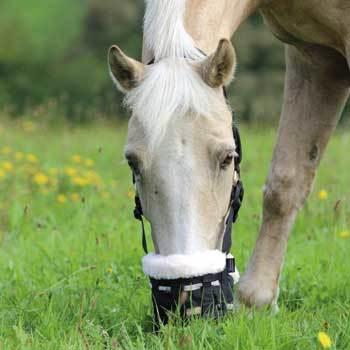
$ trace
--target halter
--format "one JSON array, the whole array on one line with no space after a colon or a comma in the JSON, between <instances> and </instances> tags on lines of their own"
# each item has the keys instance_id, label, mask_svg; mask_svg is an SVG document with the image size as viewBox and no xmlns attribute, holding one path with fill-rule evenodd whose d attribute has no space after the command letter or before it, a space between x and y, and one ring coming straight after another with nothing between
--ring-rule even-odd
<instances>
[{"instance_id":1,"label":"halter","mask_svg":"<svg viewBox=\"0 0 350 350\"><path fill-rule=\"evenodd\" d=\"M230 253L232 242L231 231L232 233L232 225L236 222L243 198L244 194L243 185L240 176L240 165L242 158L242 150L240 136L238 128L232 124L232 130L236 148L236 154L234 160L234 165L233 182L230 199L224 223L222 253L226 253L226 263L222 271L215 273L207 273L199 276L186 278L164 279L157 279L149 276L152 293L152 298L156 330L158 330L161 323L165 324L168 322L169 312L175 312L178 308L183 319L195 315L207 317L217 317L225 315L227 311L234 309L233 285L238 282L239 274L235 266L235 259ZM136 190L135 199L134 217L141 222L142 240L142 246L146 256L148 253L147 243L143 218L143 212L140 198ZM227 99L227 93L224 86L223 91L226 101ZM135 185L135 177L133 173L133 182ZM232 121L234 118L234 113L232 113ZM154 64L153 60L148 64Z\"/></svg>"}]
</instances>

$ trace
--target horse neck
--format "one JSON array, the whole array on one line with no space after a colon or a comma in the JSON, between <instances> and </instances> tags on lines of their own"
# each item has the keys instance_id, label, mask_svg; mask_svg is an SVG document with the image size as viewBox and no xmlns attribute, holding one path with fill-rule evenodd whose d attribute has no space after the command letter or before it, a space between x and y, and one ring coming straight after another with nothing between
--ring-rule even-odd
<instances>
[{"instance_id":1,"label":"horse neck","mask_svg":"<svg viewBox=\"0 0 350 350\"><path fill-rule=\"evenodd\" d=\"M220 39L225 38L231 38L242 22L254 12L261 4L264 0L218 0L214 1L210 0L186 0L186 6L184 18L184 26L187 32L192 38L196 47L200 49L207 54L214 52ZM143 50L143 62L149 62L154 57L151 51L144 47ZM169 2L182 0L166 0ZM159 0L150 0L153 1L161 1Z\"/></svg>"},{"instance_id":2,"label":"horse neck","mask_svg":"<svg viewBox=\"0 0 350 350\"><path fill-rule=\"evenodd\" d=\"M207 0L187 0L187 6L185 20L186 29L195 41L196 46L200 48L208 54L213 52L215 50L220 39L225 38L231 38L242 22L244 22L258 7L263 0L221 0L217 1Z\"/></svg>"}]
</instances>

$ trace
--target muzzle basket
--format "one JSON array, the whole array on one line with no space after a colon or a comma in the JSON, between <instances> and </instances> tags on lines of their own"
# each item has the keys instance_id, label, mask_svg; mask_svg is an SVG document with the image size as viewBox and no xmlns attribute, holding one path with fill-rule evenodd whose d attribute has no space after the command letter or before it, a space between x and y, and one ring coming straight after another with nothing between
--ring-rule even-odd
<instances>
[{"instance_id":1,"label":"muzzle basket","mask_svg":"<svg viewBox=\"0 0 350 350\"><path fill-rule=\"evenodd\" d=\"M234 258L230 256L226 259L226 266L223 272L212 274L208 274L196 277L183 279L165 280L150 279L152 290L152 298L154 314L154 320L155 330L157 331L161 324L166 324L171 314L178 312L183 320L196 316L215 318L223 317L229 310L233 310L234 306L234 294L233 290L234 282L233 274L235 274Z\"/></svg>"}]
</instances>

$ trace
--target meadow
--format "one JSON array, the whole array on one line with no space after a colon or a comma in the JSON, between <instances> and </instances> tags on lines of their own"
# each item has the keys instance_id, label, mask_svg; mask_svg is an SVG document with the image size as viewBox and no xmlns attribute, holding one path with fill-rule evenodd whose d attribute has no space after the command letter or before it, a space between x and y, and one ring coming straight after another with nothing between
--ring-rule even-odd
<instances>
[{"instance_id":1,"label":"meadow","mask_svg":"<svg viewBox=\"0 0 350 350\"><path fill-rule=\"evenodd\" d=\"M85 349L310 349L350 349L350 195L349 180L350 158L350 133L339 128L325 155L312 194L298 218L291 236L281 282L280 312L273 316L268 310L250 311L244 308L218 321L197 319L183 326L176 318L157 335L152 334L151 301L147 278L143 275L140 264L142 252L139 223L132 219L133 191L130 172L123 158L123 145L126 133L126 124L101 122L80 126L21 119L0 122L0 349ZM235 227L233 252L240 270L244 270L255 241L261 217L262 190L275 137L275 130L248 126L241 126L244 151L242 171L246 192L238 222ZM323 343L318 339L320 331L329 337L331 344ZM148 228L148 245L151 242Z\"/></svg>"}]
</instances>

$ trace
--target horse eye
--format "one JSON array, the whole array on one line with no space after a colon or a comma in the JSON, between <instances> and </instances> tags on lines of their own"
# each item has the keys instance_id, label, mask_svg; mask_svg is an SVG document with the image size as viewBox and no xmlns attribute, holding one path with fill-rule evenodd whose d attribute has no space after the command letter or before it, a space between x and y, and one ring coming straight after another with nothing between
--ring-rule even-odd
<instances>
[{"instance_id":1,"label":"horse eye","mask_svg":"<svg viewBox=\"0 0 350 350\"><path fill-rule=\"evenodd\" d=\"M229 167L233 160L234 156L234 152L229 152L231 153L227 153L225 157L222 162L221 161L220 167L222 170L226 170Z\"/></svg>"}]
</instances>

